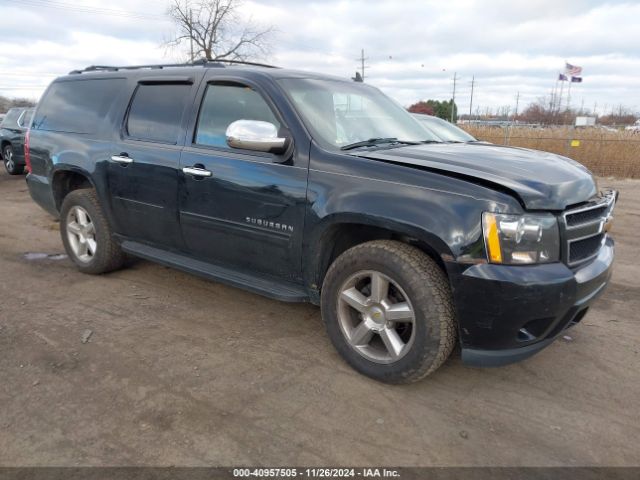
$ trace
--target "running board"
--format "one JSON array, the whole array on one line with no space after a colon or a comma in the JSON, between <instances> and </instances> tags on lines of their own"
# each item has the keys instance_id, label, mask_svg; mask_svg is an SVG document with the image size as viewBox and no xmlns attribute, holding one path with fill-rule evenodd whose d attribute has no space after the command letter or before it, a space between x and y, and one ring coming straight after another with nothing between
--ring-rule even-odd
<instances>
[{"instance_id":1,"label":"running board","mask_svg":"<svg viewBox=\"0 0 640 480\"><path fill-rule=\"evenodd\" d=\"M132 255L174 268L208 279L213 280L285 302L309 302L309 296L302 286L291 283L279 281L278 279L261 277L245 273L241 273L231 269L197 260L187 256L171 252L129 240L125 240L121 244L122 250Z\"/></svg>"}]
</instances>

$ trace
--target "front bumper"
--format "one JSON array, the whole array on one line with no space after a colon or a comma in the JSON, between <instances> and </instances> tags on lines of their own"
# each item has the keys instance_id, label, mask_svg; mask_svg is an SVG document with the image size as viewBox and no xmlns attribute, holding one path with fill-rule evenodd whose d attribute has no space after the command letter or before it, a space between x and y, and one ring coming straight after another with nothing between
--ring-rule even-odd
<instances>
[{"instance_id":1,"label":"front bumper","mask_svg":"<svg viewBox=\"0 0 640 480\"><path fill-rule=\"evenodd\" d=\"M595 298L603 292L610 278L614 254L614 241L608 236L595 259L585 265L573 270L562 263L528 266L512 266L488 264L466 266L451 262L446 264L451 281L454 301L458 318L463 362L475 366L500 366L520 361L533 355L547 346L567 328L580 321Z\"/></svg>"}]
</instances>

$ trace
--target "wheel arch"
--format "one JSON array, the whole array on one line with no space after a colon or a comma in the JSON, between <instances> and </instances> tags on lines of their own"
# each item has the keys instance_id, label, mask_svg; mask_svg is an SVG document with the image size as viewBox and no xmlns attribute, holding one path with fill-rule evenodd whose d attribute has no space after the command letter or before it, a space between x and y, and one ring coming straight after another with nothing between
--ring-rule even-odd
<instances>
[{"instance_id":1,"label":"wheel arch","mask_svg":"<svg viewBox=\"0 0 640 480\"><path fill-rule=\"evenodd\" d=\"M308 271L304 272L308 283L314 291L320 292L323 280L330 265L343 252L357 245L374 240L394 240L414 246L430 257L442 268L443 272L447 274L442 255L451 255L451 251L445 242L438 236L430 232L412 225L393 220L379 218L366 215L341 214L330 216L317 226L311 234L307 243L307 259Z\"/></svg>"},{"instance_id":2,"label":"wheel arch","mask_svg":"<svg viewBox=\"0 0 640 480\"><path fill-rule=\"evenodd\" d=\"M3 153L6 146L11 146L12 144L9 140L5 139L3 139L0 143L0 159L1 157L4 161L4 155Z\"/></svg>"},{"instance_id":3,"label":"wheel arch","mask_svg":"<svg viewBox=\"0 0 640 480\"><path fill-rule=\"evenodd\" d=\"M77 167L64 167L55 170L51 178L51 184L56 210L59 212L65 197L71 192L78 189L87 188L91 188L95 189L96 187L89 173Z\"/></svg>"}]
</instances>

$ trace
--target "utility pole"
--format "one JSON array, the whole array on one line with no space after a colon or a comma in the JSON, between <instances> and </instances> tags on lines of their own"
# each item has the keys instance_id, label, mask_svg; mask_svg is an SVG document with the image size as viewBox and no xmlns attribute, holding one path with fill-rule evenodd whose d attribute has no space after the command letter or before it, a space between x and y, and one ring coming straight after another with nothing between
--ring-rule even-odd
<instances>
[{"instance_id":1,"label":"utility pole","mask_svg":"<svg viewBox=\"0 0 640 480\"><path fill-rule=\"evenodd\" d=\"M190 55L191 63L195 62L194 61L193 37L193 22L192 11L190 7L189 10L189 21L190 51Z\"/></svg>"},{"instance_id":2,"label":"utility pole","mask_svg":"<svg viewBox=\"0 0 640 480\"><path fill-rule=\"evenodd\" d=\"M473 99L474 92L475 76L472 76L471 87L470 103L469 112L469 120L471 120L472 113Z\"/></svg>"},{"instance_id":3,"label":"utility pole","mask_svg":"<svg viewBox=\"0 0 640 480\"><path fill-rule=\"evenodd\" d=\"M365 65L365 61L369 59L365 57L365 54L364 49L362 49L360 58L356 59L360 62L361 66L361 74L362 80L364 83L365 75L365 69L369 67Z\"/></svg>"},{"instance_id":4,"label":"utility pole","mask_svg":"<svg viewBox=\"0 0 640 480\"><path fill-rule=\"evenodd\" d=\"M519 103L519 98L520 94L518 90L516 98L516 104L514 113L508 129L507 130L505 134L505 145L509 145L510 137L512 128L515 121L518 113Z\"/></svg>"},{"instance_id":5,"label":"utility pole","mask_svg":"<svg viewBox=\"0 0 640 480\"><path fill-rule=\"evenodd\" d=\"M456 83L457 81L457 72L454 72L453 83L452 103L451 108L451 123L456 123L454 122L455 102Z\"/></svg>"}]
</instances>

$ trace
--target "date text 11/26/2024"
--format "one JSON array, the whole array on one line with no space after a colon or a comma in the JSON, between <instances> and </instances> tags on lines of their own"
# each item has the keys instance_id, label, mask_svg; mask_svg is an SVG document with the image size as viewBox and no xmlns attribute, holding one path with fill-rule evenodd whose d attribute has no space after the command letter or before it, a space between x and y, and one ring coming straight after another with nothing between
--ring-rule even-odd
<instances>
[{"instance_id":1,"label":"date text 11/26/2024","mask_svg":"<svg viewBox=\"0 0 640 480\"><path fill-rule=\"evenodd\" d=\"M262 478L354 478L358 477L367 478L400 478L400 472L394 469L380 468L305 468L301 469L297 468L240 468L232 470L234 478L249 478L253 477Z\"/></svg>"}]
</instances>

